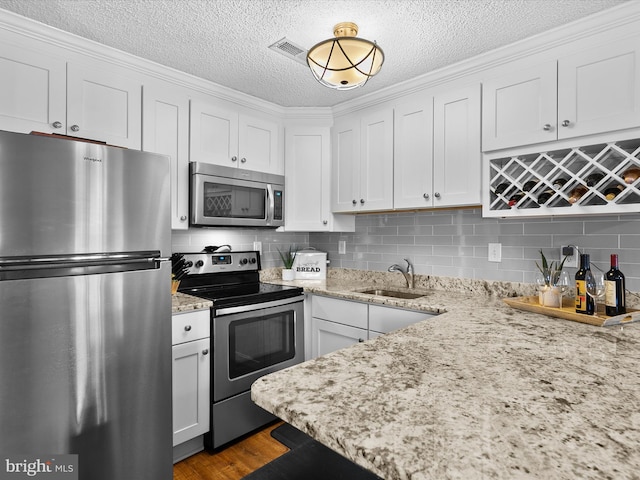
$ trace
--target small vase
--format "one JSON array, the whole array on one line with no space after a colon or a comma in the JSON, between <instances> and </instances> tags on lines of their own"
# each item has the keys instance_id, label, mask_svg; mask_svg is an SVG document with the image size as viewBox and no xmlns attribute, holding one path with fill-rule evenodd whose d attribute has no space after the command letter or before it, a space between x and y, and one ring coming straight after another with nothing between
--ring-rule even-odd
<instances>
[{"instance_id":1,"label":"small vase","mask_svg":"<svg viewBox=\"0 0 640 480\"><path fill-rule=\"evenodd\" d=\"M294 280L295 274L294 276L294 271L293 269L289 269L283 268L282 273L282 279L286 281L290 281Z\"/></svg>"},{"instance_id":2,"label":"small vase","mask_svg":"<svg viewBox=\"0 0 640 480\"><path fill-rule=\"evenodd\" d=\"M541 286L539 292L539 304L542 306L557 308L561 308L562 294L561 290L557 287L545 286Z\"/></svg>"}]
</instances>

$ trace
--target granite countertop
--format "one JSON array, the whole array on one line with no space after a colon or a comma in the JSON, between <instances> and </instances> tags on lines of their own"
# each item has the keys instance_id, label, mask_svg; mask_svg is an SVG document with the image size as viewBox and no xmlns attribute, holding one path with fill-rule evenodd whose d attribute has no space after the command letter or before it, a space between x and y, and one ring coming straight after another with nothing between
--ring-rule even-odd
<instances>
[{"instance_id":1,"label":"granite countertop","mask_svg":"<svg viewBox=\"0 0 640 480\"><path fill-rule=\"evenodd\" d=\"M513 296L513 286L490 284L477 282L447 291L441 289L414 301L392 300L393 305L443 312L437 317L266 376L253 383L252 398L259 405L358 464L388 480L402 479L515 478L550 479L640 479L640 324L602 328L512 309L501 301L502 296ZM382 299L354 292L372 279L362 279L362 283L336 278L303 286L308 292L382 303Z\"/></svg>"},{"instance_id":2,"label":"granite countertop","mask_svg":"<svg viewBox=\"0 0 640 480\"><path fill-rule=\"evenodd\" d=\"M178 293L172 295L172 314L181 313L197 310L208 309L213 305L213 302L200 298L178 292Z\"/></svg>"}]
</instances>

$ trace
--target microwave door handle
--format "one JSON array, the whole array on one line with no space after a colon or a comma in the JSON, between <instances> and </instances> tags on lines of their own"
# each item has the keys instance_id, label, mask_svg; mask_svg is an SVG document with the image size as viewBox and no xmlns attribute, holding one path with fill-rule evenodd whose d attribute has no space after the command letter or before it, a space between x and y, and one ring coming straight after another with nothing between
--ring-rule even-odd
<instances>
[{"instance_id":1,"label":"microwave door handle","mask_svg":"<svg viewBox=\"0 0 640 480\"><path fill-rule=\"evenodd\" d=\"M267 184L267 194L268 208L266 214L266 220L268 225L271 225L274 214L275 206L275 202L273 190L273 186L271 184Z\"/></svg>"}]
</instances>

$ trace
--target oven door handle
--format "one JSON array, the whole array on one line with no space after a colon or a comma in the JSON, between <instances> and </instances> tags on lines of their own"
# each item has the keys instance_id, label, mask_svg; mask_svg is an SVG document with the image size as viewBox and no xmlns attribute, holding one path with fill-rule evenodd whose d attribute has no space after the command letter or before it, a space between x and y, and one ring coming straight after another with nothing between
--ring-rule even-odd
<instances>
[{"instance_id":1,"label":"oven door handle","mask_svg":"<svg viewBox=\"0 0 640 480\"><path fill-rule=\"evenodd\" d=\"M297 296L268 302L224 308L214 310L214 317L258 310L283 306L304 301L304 295L302 294Z\"/></svg>"}]
</instances>

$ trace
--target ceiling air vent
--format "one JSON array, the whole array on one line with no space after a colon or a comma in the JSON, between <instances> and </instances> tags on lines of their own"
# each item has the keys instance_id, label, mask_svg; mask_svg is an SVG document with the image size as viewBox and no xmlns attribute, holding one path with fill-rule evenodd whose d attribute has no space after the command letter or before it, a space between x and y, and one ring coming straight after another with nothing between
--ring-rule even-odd
<instances>
[{"instance_id":1,"label":"ceiling air vent","mask_svg":"<svg viewBox=\"0 0 640 480\"><path fill-rule=\"evenodd\" d=\"M281 54L302 64L306 66L307 64L306 60L307 50L297 45L289 40L285 37L271 45L268 48Z\"/></svg>"}]
</instances>

